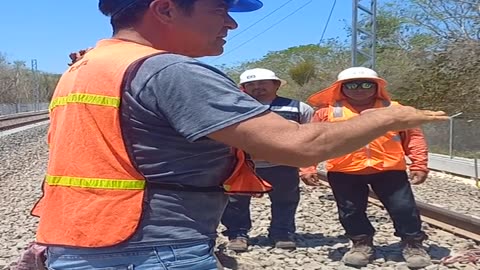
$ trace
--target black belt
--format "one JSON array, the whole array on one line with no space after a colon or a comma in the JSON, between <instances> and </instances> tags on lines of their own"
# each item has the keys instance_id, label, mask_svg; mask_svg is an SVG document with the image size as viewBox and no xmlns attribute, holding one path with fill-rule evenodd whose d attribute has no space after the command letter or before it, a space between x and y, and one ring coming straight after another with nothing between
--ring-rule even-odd
<instances>
[{"instance_id":1,"label":"black belt","mask_svg":"<svg viewBox=\"0 0 480 270\"><path fill-rule=\"evenodd\" d=\"M147 182L147 186L150 187L162 189L167 190L179 191L192 192L225 192L225 191L222 186L205 186L205 187L189 185L173 183L163 183L151 182Z\"/></svg>"}]
</instances>

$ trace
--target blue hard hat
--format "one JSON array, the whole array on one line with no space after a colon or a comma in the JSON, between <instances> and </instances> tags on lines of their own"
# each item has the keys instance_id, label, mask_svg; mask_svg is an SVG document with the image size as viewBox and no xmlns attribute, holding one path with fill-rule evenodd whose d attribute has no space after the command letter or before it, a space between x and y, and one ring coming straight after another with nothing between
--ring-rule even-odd
<instances>
[{"instance_id":1,"label":"blue hard hat","mask_svg":"<svg viewBox=\"0 0 480 270\"><path fill-rule=\"evenodd\" d=\"M229 7L229 11L232 12L247 12L254 11L260 9L263 5L263 3L259 0L225 0ZM118 6L107 16L113 16L121 12L127 8L133 5L138 0L117 0L116 6ZM100 0L101 3L102 0Z\"/></svg>"},{"instance_id":2,"label":"blue hard hat","mask_svg":"<svg viewBox=\"0 0 480 270\"><path fill-rule=\"evenodd\" d=\"M263 3L259 0L226 0L229 5L229 11L232 12L247 12L254 11L260 9L263 5Z\"/></svg>"}]
</instances>

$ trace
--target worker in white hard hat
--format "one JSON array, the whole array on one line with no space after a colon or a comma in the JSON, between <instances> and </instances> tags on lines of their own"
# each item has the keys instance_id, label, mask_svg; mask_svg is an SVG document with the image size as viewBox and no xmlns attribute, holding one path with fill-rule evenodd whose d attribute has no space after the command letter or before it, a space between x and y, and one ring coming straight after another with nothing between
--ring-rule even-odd
<instances>
[{"instance_id":1,"label":"worker in white hard hat","mask_svg":"<svg viewBox=\"0 0 480 270\"><path fill-rule=\"evenodd\" d=\"M268 192L271 203L271 213L272 217L269 229L269 237L277 248L294 249L296 245L293 236L295 232L295 215L300 196L299 185L299 169L296 167L277 164L261 160L256 160L255 165L257 174L272 185L274 191ZM243 91L265 105L269 105L271 111L276 113L288 120L302 124L310 122L314 110L308 105L300 101L278 96L277 92L280 87L286 84L285 80L279 79L273 71L261 68L247 70L240 75L240 86ZM227 228L224 233L230 240L228 248L237 251L247 251L248 232L252 226L249 209L251 196L230 196L229 202L223 215L222 222ZM319 183L313 182L306 182L306 184L314 185Z\"/></svg>"},{"instance_id":2,"label":"worker in white hard hat","mask_svg":"<svg viewBox=\"0 0 480 270\"><path fill-rule=\"evenodd\" d=\"M391 131L386 133L350 154L327 160L326 167L329 182L333 192L338 208L339 220L353 244L351 249L344 255L343 260L346 264L360 267L367 265L374 255L373 238L375 231L366 214L367 203L370 186L382 202L393 221L395 229L395 235L401 238L404 246L403 255L409 267L417 268L424 267L430 264L430 257L422 246L422 242L428 237L421 229L421 221L410 184L422 184L427 178L428 149L421 128L414 128L400 131ZM362 67L351 67L339 73L338 80L329 87L309 97L308 101L319 108L315 113L312 122L338 122L357 117L367 110L375 109L380 110L385 107L399 106L397 102L392 102L386 89L386 81L378 76L374 70ZM318 178L316 166L301 169L301 178L306 182L309 178ZM407 172L407 165L405 161L405 156L409 157L412 163L409 167L410 173L410 181Z\"/></svg>"}]
</instances>

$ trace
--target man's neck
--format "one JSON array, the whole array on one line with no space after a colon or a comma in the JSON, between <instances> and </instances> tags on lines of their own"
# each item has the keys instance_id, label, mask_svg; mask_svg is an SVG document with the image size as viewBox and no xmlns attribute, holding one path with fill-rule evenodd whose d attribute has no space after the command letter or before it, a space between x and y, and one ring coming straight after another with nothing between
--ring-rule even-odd
<instances>
[{"instance_id":1,"label":"man's neck","mask_svg":"<svg viewBox=\"0 0 480 270\"><path fill-rule=\"evenodd\" d=\"M367 109L373 108L376 102L376 98L366 100L362 101L355 100L349 99L347 97L347 102L356 110L359 112L360 112Z\"/></svg>"},{"instance_id":2,"label":"man's neck","mask_svg":"<svg viewBox=\"0 0 480 270\"><path fill-rule=\"evenodd\" d=\"M153 47L153 44L142 36L140 33L131 29L122 29L115 33L112 38L119 39L136 43L147 46Z\"/></svg>"}]
</instances>

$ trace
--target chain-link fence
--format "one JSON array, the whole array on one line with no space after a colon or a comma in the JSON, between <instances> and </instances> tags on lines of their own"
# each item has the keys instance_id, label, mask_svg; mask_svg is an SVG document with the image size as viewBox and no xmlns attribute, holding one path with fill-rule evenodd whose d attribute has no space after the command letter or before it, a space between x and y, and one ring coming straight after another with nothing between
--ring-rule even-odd
<instances>
[{"instance_id":1,"label":"chain-link fence","mask_svg":"<svg viewBox=\"0 0 480 270\"><path fill-rule=\"evenodd\" d=\"M434 123L425 125L423 127L429 146L429 152L454 156L473 158L480 158L480 118L465 118L455 117L450 119L450 121Z\"/></svg>"},{"instance_id":2,"label":"chain-link fence","mask_svg":"<svg viewBox=\"0 0 480 270\"><path fill-rule=\"evenodd\" d=\"M39 111L48 109L49 103L27 103L23 104L19 103L16 104L11 103L7 104L0 104L0 115L6 115L24 112Z\"/></svg>"}]
</instances>

